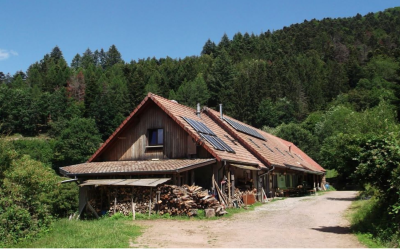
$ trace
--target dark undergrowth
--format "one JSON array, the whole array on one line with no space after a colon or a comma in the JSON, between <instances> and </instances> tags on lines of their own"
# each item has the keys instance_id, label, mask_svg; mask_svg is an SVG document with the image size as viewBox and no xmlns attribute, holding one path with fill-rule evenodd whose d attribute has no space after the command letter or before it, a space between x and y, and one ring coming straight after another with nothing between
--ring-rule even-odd
<instances>
[{"instance_id":1,"label":"dark undergrowth","mask_svg":"<svg viewBox=\"0 0 400 250\"><path fill-rule=\"evenodd\" d=\"M399 222L396 220L396 216L389 211L387 202L369 194L366 192L361 192L359 199L353 202L350 210L351 230L357 235L359 240L368 247L377 248L399 248L400 244Z\"/></svg>"}]
</instances>

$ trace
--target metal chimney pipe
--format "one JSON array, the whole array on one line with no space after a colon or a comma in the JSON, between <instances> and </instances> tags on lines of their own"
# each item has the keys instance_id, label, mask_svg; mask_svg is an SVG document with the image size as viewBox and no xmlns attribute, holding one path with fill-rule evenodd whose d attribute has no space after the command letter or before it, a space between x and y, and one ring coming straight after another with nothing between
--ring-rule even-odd
<instances>
[{"instance_id":1,"label":"metal chimney pipe","mask_svg":"<svg viewBox=\"0 0 400 250\"><path fill-rule=\"evenodd\" d=\"M289 147L289 152L291 152L291 149L292 145L287 146Z\"/></svg>"},{"instance_id":2,"label":"metal chimney pipe","mask_svg":"<svg viewBox=\"0 0 400 250\"><path fill-rule=\"evenodd\" d=\"M219 104L220 114L220 118L223 119L223 113L222 104Z\"/></svg>"},{"instance_id":3,"label":"metal chimney pipe","mask_svg":"<svg viewBox=\"0 0 400 250\"><path fill-rule=\"evenodd\" d=\"M200 103L197 103L197 109L196 113L199 118L200 118Z\"/></svg>"}]
</instances>

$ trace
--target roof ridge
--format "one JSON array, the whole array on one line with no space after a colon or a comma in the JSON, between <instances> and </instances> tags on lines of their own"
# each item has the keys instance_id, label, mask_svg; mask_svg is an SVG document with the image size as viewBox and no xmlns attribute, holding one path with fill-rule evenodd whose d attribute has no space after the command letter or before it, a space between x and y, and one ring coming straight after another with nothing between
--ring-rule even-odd
<instances>
[{"instance_id":1,"label":"roof ridge","mask_svg":"<svg viewBox=\"0 0 400 250\"><path fill-rule=\"evenodd\" d=\"M197 110L193 108L182 104L175 100L174 100L176 102L172 102L174 101L169 99L164 97L163 97L150 92L149 91L148 95L150 98L154 97L163 99L170 102L174 104L176 104L189 109L196 111Z\"/></svg>"},{"instance_id":2,"label":"roof ridge","mask_svg":"<svg viewBox=\"0 0 400 250\"><path fill-rule=\"evenodd\" d=\"M223 117L225 117L225 116L236 121L246 125L247 126L258 131L260 131L269 135L273 135L261 129L255 127L244 122L232 117L228 115L223 114ZM211 108L206 107L209 109L215 112L219 113L218 111Z\"/></svg>"}]
</instances>

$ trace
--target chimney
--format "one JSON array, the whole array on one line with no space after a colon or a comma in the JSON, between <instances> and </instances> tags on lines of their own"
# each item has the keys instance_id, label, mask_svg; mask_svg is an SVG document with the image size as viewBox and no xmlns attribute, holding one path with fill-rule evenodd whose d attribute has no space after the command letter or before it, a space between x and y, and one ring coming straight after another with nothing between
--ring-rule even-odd
<instances>
[{"instance_id":1,"label":"chimney","mask_svg":"<svg viewBox=\"0 0 400 250\"><path fill-rule=\"evenodd\" d=\"M197 107L196 114L199 118L201 118L200 115L200 103L197 103Z\"/></svg>"},{"instance_id":2,"label":"chimney","mask_svg":"<svg viewBox=\"0 0 400 250\"><path fill-rule=\"evenodd\" d=\"M291 147L292 145L287 146L289 147L289 151L291 154Z\"/></svg>"},{"instance_id":3,"label":"chimney","mask_svg":"<svg viewBox=\"0 0 400 250\"><path fill-rule=\"evenodd\" d=\"M220 112L220 119L223 119L223 115L222 104L219 104Z\"/></svg>"}]
</instances>

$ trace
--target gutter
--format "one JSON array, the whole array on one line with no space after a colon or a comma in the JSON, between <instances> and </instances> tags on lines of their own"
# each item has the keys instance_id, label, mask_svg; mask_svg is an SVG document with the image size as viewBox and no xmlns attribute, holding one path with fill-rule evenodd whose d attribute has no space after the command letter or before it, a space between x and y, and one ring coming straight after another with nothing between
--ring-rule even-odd
<instances>
[{"instance_id":1,"label":"gutter","mask_svg":"<svg viewBox=\"0 0 400 250\"><path fill-rule=\"evenodd\" d=\"M263 176L268 174L274 170L276 168L274 167L276 166L272 165L272 169L270 169L265 173L257 176L259 177L263 177Z\"/></svg>"},{"instance_id":2,"label":"gutter","mask_svg":"<svg viewBox=\"0 0 400 250\"><path fill-rule=\"evenodd\" d=\"M287 165L284 166L289 169L290 169L304 172L318 175L323 175L324 173L325 172L321 172L309 170L303 168L292 166L287 164Z\"/></svg>"},{"instance_id":3,"label":"gutter","mask_svg":"<svg viewBox=\"0 0 400 250\"><path fill-rule=\"evenodd\" d=\"M257 163L253 163L238 161L226 159L224 159L220 160L225 162L226 165L226 162L235 164L246 165L255 166L259 166L259 164Z\"/></svg>"}]
</instances>

